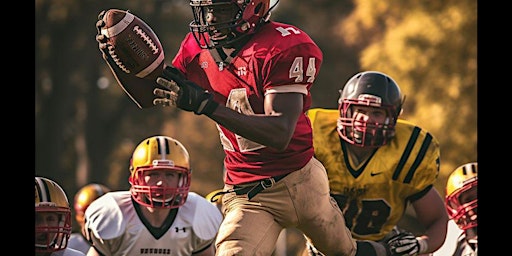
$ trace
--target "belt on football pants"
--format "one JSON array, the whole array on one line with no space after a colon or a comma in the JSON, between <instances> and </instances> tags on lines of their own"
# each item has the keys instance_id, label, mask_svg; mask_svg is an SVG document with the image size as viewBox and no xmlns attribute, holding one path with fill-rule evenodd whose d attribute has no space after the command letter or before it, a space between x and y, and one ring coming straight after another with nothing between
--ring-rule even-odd
<instances>
[{"instance_id":1,"label":"belt on football pants","mask_svg":"<svg viewBox=\"0 0 512 256\"><path fill-rule=\"evenodd\" d=\"M248 194L247 195L249 200L255 196L262 191L273 186L276 183L285 177L287 174L284 175L276 176L268 178L261 180L254 186L241 186L235 185L233 191L234 192L238 195Z\"/></svg>"},{"instance_id":2,"label":"belt on football pants","mask_svg":"<svg viewBox=\"0 0 512 256\"><path fill-rule=\"evenodd\" d=\"M230 193L234 192L236 195L240 195L247 194L249 200L251 199L259 193L264 190L271 187L276 183L289 174L283 174L285 175L276 176L257 181L258 183L256 185L252 186L246 186L234 185L233 189L229 189L231 190L217 192L216 194L211 197L211 201L213 202L217 201L216 197L219 195Z\"/></svg>"}]
</instances>

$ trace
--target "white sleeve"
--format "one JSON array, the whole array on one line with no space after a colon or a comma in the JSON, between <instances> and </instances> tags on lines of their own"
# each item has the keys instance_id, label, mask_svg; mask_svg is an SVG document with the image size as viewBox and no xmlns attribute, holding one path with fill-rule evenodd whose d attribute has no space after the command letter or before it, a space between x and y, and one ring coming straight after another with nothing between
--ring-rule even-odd
<instances>
[{"instance_id":1,"label":"white sleeve","mask_svg":"<svg viewBox=\"0 0 512 256\"><path fill-rule=\"evenodd\" d=\"M72 249L70 248L66 248L66 249L52 253L51 255L54 256L85 256L85 254L77 250Z\"/></svg>"},{"instance_id":2,"label":"white sleeve","mask_svg":"<svg viewBox=\"0 0 512 256\"><path fill-rule=\"evenodd\" d=\"M130 200L130 198L125 196L124 197L114 196L114 193L121 193L119 192L110 192L92 202L85 212L85 220L86 218L85 228L91 230L91 231L95 237L108 240L121 236L124 232L126 228L126 224L124 219L122 210L119 208L123 207L123 201Z\"/></svg>"},{"instance_id":3,"label":"white sleeve","mask_svg":"<svg viewBox=\"0 0 512 256\"><path fill-rule=\"evenodd\" d=\"M201 196L194 193L190 193L192 200L196 201L196 209L194 212L194 216L193 229L195 234L200 238L206 240L214 239L217 233L221 223L223 219L223 217L218 208L214 205Z\"/></svg>"}]
</instances>

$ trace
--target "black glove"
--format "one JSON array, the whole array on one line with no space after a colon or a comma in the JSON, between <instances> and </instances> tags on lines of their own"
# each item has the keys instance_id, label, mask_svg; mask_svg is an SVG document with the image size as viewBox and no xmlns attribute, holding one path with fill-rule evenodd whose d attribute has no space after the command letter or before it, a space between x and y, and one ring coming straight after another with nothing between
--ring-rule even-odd
<instances>
[{"instance_id":1,"label":"black glove","mask_svg":"<svg viewBox=\"0 0 512 256\"><path fill-rule=\"evenodd\" d=\"M427 251L427 244L425 240L420 240L413 234L409 232L402 232L388 240L387 245L388 243L390 254L391 256L400 255L417 255L423 253Z\"/></svg>"},{"instance_id":2,"label":"black glove","mask_svg":"<svg viewBox=\"0 0 512 256\"><path fill-rule=\"evenodd\" d=\"M204 114L209 115L214 112L218 105L218 103L213 100L213 94L205 90L193 82L185 79L179 70L171 66L167 66L164 70L162 76L164 77L158 77L156 82L167 89L165 90L158 88L154 89L154 94L157 98L154 99L153 104L161 104L165 106L173 105L183 110L193 112L198 115Z\"/></svg>"}]
</instances>

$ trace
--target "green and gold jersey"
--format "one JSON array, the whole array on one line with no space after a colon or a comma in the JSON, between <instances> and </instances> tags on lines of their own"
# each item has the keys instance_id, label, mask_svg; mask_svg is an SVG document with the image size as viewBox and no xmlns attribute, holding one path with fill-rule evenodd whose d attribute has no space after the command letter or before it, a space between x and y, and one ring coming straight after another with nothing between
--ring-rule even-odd
<instances>
[{"instance_id":1,"label":"green and gold jersey","mask_svg":"<svg viewBox=\"0 0 512 256\"><path fill-rule=\"evenodd\" d=\"M423 129L405 120L398 120L396 127L396 134L391 142L377 149L369 159L358 166L352 165L346 152L345 143L338 134L337 127L338 110L314 108L309 110L307 114L311 121L313 129L313 143L315 150L315 157L323 163L328 173L331 193L344 213L347 226L352 232L353 238L378 241L392 230L404 214L408 201L414 201L422 196L431 188L439 173L439 163L440 151L438 141L429 133Z\"/></svg>"}]
</instances>

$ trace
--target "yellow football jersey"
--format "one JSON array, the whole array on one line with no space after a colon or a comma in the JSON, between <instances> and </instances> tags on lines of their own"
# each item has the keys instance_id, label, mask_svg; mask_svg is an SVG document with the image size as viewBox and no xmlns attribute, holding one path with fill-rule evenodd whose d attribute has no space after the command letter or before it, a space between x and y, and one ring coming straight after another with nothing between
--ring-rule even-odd
<instances>
[{"instance_id":1,"label":"yellow football jersey","mask_svg":"<svg viewBox=\"0 0 512 256\"><path fill-rule=\"evenodd\" d=\"M331 193L344 213L347 225L355 239L380 240L395 226L404 214L408 201L412 201L424 195L433 185L438 176L440 152L438 141L427 131L409 122L399 119L396 126L396 134L391 142L377 149L369 159L358 166L352 166L346 153L345 143L338 134L337 127L338 110L332 109L320 109L316 108L309 110L307 114L311 121L313 129L313 142L315 150L315 157L323 163L328 173Z\"/></svg>"}]
</instances>

